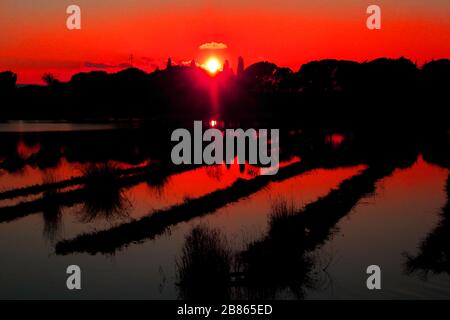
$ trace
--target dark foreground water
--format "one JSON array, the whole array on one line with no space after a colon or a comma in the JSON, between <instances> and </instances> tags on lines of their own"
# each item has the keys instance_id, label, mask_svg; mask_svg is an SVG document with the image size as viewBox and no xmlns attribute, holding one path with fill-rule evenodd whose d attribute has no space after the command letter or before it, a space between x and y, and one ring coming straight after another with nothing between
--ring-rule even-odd
<instances>
[{"instance_id":1,"label":"dark foreground water","mask_svg":"<svg viewBox=\"0 0 450 320\"><path fill-rule=\"evenodd\" d=\"M276 243L273 222L274 204L286 201L294 206L299 216L306 205L325 199L331 190L337 190L342 182L362 174L372 165L358 159L334 165L313 165L259 185L226 205L205 197L219 190L233 190L233 196L243 191L235 188L237 181L251 181L257 178L258 168L220 165L209 167L174 169L169 166L160 169L167 159L147 151L156 140L141 141L128 132L118 135L127 139L115 139L117 131L111 128L90 127L84 134L74 125L67 136L45 130L10 130L3 134L0 175L0 190L3 195L0 202L0 299L40 298L105 298L176 299L182 297L179 263L187 237L195 227L217 230L234 256L247 251L254 244ZM280 276L269 272L264 276L271 288L257 288L265 293L260 295L248 289L248 282L234 282L228 291L231 298L266 297L284 299L333 299L450 298L450 279L446 253L449 249L448 218L445 214L448 198L446 187L449 170L427 159L419 150L410 163L396 166L374 181L374 191L356 197L352 209L336 218L337 222L326 226L326 237L312 242L307 251L301 250L301 259L312 261L303 280L289 279L279 280ZM106 163L126 176L132 168L135 176L115 190L104 192L99 189L90 196L75 193L90 186L83 179L53 191L45 190L17 195L4 192L27 186L54 183L88 175L92 163ZM283 158L282 169L302 165L312 148L295 147L308 139L298 130L298 143L287 146L290 152ZM170 222L154 228L152 220L141 228L144 235L134 236L132 227L121 233L111 233L119 227L132 225L135 220L159 214L174 217ZM305 244L294 241L284 246L284 256L274 271L288 274L298 261L299 249ZM82 291L69 291L66 287L66 267L72 264L80 265L82 272ZM379 265L382 272L382 291L369 291L366 286L366 267L373 264ZM319 142L331 151L346 147L344 141L354 139L349 135L327 135ZM189 204L196 199L204 199L205 206L211 205L210 212L194 206L191 213ZM62 193L69 193L67 200L41 201ZM283 226L282 233L296 239L297 231ZM74 245L72 240L83 234L87 236L83 245ZM184 205L186 214L168 209ZM101 243L110 234L115 245ZM338 208L331 206L322 214L327 214ZM145 174L157 169L158 175ZM245 270L237 269L246 278Z\"/></svg>"}]
</instances>

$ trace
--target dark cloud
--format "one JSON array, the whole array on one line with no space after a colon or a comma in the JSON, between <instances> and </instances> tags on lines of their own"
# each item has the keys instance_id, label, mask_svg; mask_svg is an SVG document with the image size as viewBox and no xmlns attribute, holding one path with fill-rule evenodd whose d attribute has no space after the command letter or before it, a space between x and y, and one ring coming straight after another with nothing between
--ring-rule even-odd
<instances>
[{"instance_id":1,"label":"dark cloud","mask_svg":"<svg viewBox=\"0 0 450 320\"><path fill-rule=\"evenodd\" d=\"M121 63L119 64L115 67L122 68L130 68L133 66L129 63Z\"/></svg>"},{"instance_id":2,"label":"dark cloud","mask_svg":"<svg viewBox=\"0 0 450 320\"><path fill-rule=\"evenodd\" d=\"M114 68L117 66L101 63L99 63L91 62L88 61L84 63L84 66L89 68L104 69L110 68Z\"/></svg>"}]
</instances>

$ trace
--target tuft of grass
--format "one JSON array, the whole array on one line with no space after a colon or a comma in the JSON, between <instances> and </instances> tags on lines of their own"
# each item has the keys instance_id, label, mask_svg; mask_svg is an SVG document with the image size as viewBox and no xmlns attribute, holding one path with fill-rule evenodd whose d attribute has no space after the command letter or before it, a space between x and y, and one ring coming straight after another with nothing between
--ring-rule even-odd
<instances>
[{"instance_id":1,"label":"tuft of grass","mask_svg":"<svg viewBox=\"0 0 450 320\"><path fill-rule=\"evenodd\" d=\"M279 198L272 202L271 211L268 220L269 229L267 235L262 239L249 244L247 248L238 255L240 262L243 275L243 283L246 287L248 298L253 299L275 299L278 293L288 288L297 298L303 298L304 294L304 288L314 286L314 282L310 275L314 262L311 257L307 255L304 249L305 229L303 224L298 221L299 212L296 208L293 201L290 202L283 198Z\"/></svg>"},{"instance_id":2,"label":"tuft of grass","mask_svg":"<svg viewBox=\"0 0 450 320\"><path fill-rule=\"evenodd\" d=\"M230 278L230 274L232 259L232 251L226 238L219 230L210 228L202 225L194 228L186 237L181 257L176 262L178 277L178 283L180 290L180 294L183 299L229 299Z\"/></svg>"},{"instance_id":3,"label":"tuft of grass","mask_svg":"<svg viewBox=\"0 0 450 320\"><path fill-rule=\"evenodd\" d=\"M82 170L83 174L86 179L86 186L96 187L97 186L104 187L108 185L115 184L118 180L119 177L118 172L118 167L112 163L106 162L107 163L95 164L91 164Z\"/></svg>"},{"instance_id":4,"label":"tuft of grass","mask_svg":"<svg viewBox=\"0 0 450 320\"><path fill-rule=\"evenodd\" d=\"M297 228L298 226L292 224L291 219L296 215L297 209L292 199L289 203L285 198L279 198L272 202L271 207L271 211L268 222L269 228L269 237L277 239L285 237L283 235L291 234L288 232L296 230L292 230L293 227ZM302 229L297 231L303 231Z\"/></svg>"},{"instance_id":5,"label":"tuft of grass","mask_svg":"<svg viewBox=\"0 0 450 320\"><path fill-rule=\"evenodd\" d=\"M90 222L96 219L101 218L112 220L119 218L124 218L128 217L128 212L131 205L130 201L125 196L124 191L120 183L120 176L118 168L110 163L105 163L101 164L92 164L83 170L85 181L84 186L85 198L81 220L84 222Z\"/></svg>"}]
</instances>

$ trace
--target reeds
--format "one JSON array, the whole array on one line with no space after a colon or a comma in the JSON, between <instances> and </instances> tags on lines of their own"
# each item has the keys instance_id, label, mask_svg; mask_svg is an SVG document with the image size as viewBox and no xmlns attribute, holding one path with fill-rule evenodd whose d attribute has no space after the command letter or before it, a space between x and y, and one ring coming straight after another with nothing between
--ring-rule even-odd
<instances>
[{"instance_id":1,"label":"reeds","mask_svg":"<svg viewBox=\"0 0 450 320\"><path fill-rule=\"evenodd\" d=\"M181 256L176 262L176 264L180 294L182 299L228 299L230 292L230 275L232 260L232 251L228 242L224 235L218 229L214 229L204 225L201 225L194 228L186 237Z\"/></svg>"},{"instance_id":2,"label":"reeds","mask_svg":"<svg viewBox=\"0 0 450 320\"><path fill-rule=\"evenodd\" d=\"M238 255L240 261L242 277L241 284L246 290L249 299L274 299L279 291L287 288L298 298L303 298L305 287L310 287L314 286L314 281L309 275L314 263L310 256L305 252L303 240L305 235L305 231L303 225L292 221L299 212L294 203L283 198L277 198L272 202L271 211L269 215L269 229L266 236L262 239L249 244L247 248Z\"/></svg>"},{"instance_id":3,"label":"reeds","mask_svg":"<svg viewBox=\"0 0 450 320\"><path fill-rule=\"evenodd\" d=\"M269 223L268 221L269 229L269 237L274 238L280 238L285 236L291 234L290 230L292 225L290 222L291 218L296 214L297 210L293 201L290 202L283 198L278 198L272 202L271 207L271 212L269 216Z\"/></svg>"},{"instance_id":4,"label":"reeds","mask_svg":"<svg viewBox=\"0 0 450 320\"><path fill-rule=\"evenodd\" d=\"M124 190L121 185L120 176L117 174L118 168L110 163L104 163L102 164L94 164L87 167L84 171L85 181L83 191L85 195L84 200L83 209L81 213L81 220L84 222L90 222L100 218L110 220L126 218L128 215L128 211L131 206L130 202L125 195Z\"/></svg>"}]
</instances>

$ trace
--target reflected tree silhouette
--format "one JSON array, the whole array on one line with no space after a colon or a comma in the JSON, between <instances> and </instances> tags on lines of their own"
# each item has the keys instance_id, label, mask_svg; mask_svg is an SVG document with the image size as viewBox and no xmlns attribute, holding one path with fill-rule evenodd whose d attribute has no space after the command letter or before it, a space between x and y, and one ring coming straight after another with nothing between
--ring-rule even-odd
<instances>
[{"instance_id":1,"label":"reflected tree silhouette","mask_svg":"<svg viewBox=\"0 0 450 320\"><path fill-rule=\"evenodd\" d=\"M438 225L424 240L419 247L419 252L416 256L406 253L404 254L406 259L405 266L405 273L410 275L415 273L419 274L422 278L426 279L430 273L435 274L442 274L440 273L450 274L450 176L449 174L446 185L447 202L440 214L441 220Z\"/></svg>"},{"instance_id":2,"label":"reflected tree silhouette","mask_svg":"<svg viewBox=\"0 0 450 320\"><path fill-rule=\"evenodd\" d=\"M44 221L44 225L43 234L46 239L52 243L58 238L61 230L62 222L62 216L63 210L61 206L57 200L57 190L51 189L44 192L42 196L42 199L45 204L44 208L42 212L42 216ZM51 174L47 174L43 179L44 184L50 184L56 182L56 178Z\"/></svg>"}]
</instances>

